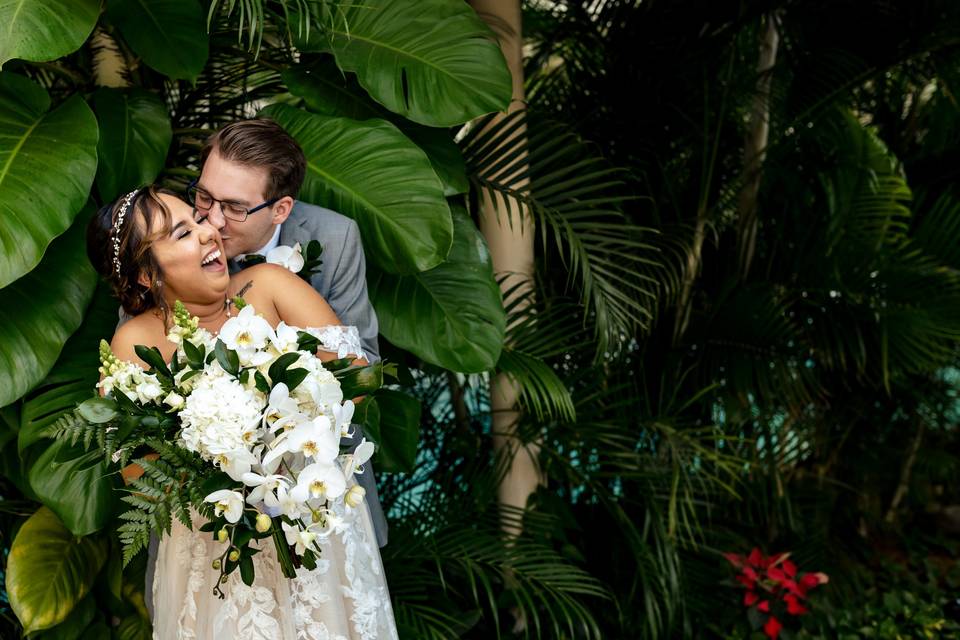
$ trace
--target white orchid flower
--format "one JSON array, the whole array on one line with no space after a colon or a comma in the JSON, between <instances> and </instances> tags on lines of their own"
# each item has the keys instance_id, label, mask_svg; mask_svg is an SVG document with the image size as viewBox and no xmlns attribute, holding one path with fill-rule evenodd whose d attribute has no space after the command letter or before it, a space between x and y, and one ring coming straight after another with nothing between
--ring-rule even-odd
<instances>
[{"instance_id":1,"label":"white orchid flower","mask_svg":"<svg viewBox=\"0 0 960 640\"><path fill-rule=\"evenodd\" d=\"M346 456L346 462L344 472L345 476L349 478L352 473L362 473L363 469L362 465L370 459L375 451L375 444L363 438L361 442L356 448L353 453Z\"/></svg>"},{"instance_id":2,"label":"white orchid flower","mask_svg":"<svg viewBox=\"0 0 960 640\"><path fill-rule=\"evenodd\" d=\"M298 556L302 556L306 549L311 546L316 539L318 535L315 530L315 526L311 525L304 529L299 526L293 525L289 525L285 522L282 522L282 528L286 538L287 544L295 546L295 551Z\"/></svg>"},{"instance_id":3,"label":"white orchid flower","mask_svg":"<svg viewBox=\"0 0 960 640\"><path fill-rule=\"evenodd\" d=\"M280 502L276 492L281 487L285 487L291 481L283 475L261 475L254 472L249 472L242 475L242 481L246 486L255 488L247 495L246 502L252 505L263 504L269 514L271 509L280 510Z\"/></svg>"},{"instance_id":4,"label":"white orchid flower","mask_svg":"<svg viewBox=\"0 0 960 640\"><path fill-rule=\"evenodd\" d=\"M242 364L247 365L258 366L269 360L273 356L261 350L270 342L274 332L267 320L256 314L253 305L247 305L240 311L238 315L227 320L220 330L219 337L228 348L236 351Z\"/></svg>"},{"instance_id":5,"label":"white orchid flower","mask_svg":"<svg viewBox=\"0 0 960 640\"><path fill-rule=\"evenodd\" d=\"M291 497L299 503L305 503L309 500L318 500L335 499L343 494L346 488L346 482L342 472L336 466L329 464L314 463L307 466L299 473L297 484L290 492Z\"/></svg>"},{"instance_id":6,"label":"white orchid flower","mask_svg":"<svg viewBox=\"0 0 960 640\"><path fill-rule=\"evenodd\" d=\"M293 453L302 453L307 457L320 462L331 463L339 453L339 435L332 430L330 420L325 416L319 416L310 421L302 422L287 433L288 450Z\"/></svg>"},{"instance_id":7,"label":"white orchid flower","mask_svg":"<svg viewBox=\"0 0 960 640\"><path fill-rule=\"evenodd\" d=\"M270 474L275 472L283 458L289 451L288 432L282 432L268 445L268 449L263 457L260 464L265 474Z\"/></svg>"},{"instance_id":8,"label":"white orchid flower","mask_svg":"<svg viewBox=\"0 0 960 640\"><path fill-rule=\"evenodd\" d=\"M355 406L352 400L347 400L340 404L336 404L332 405L332 410L334 418L334 422L339 430L341 437L352 437L352 432L350 428L355 411Z\"/></svg>"},{"instance_id":9,"label":"white orchid flower","mask_svg":"<svg viewBox=\"0 0 960 640\"><path fill-rule=\"evenodd\" d=\"M275 330L274 335L271 341L275 349L282 354L290 352L297 351L298 347L298 330L289 326L284 322L280 321Z\"/></svg>"},{"instance_id":10,"label":"white orchid flower","mask_svg":"<svg viewBox=\"0 0 960 640\"><path fill-rule=\"evenodd\" d=\"M272 433L286 426L296 424L307 417L299 411L299 406L296 399L290 396L286 383L278 383L272 390L270 394L267 407L264 412L262 423Z\"/></svg>"},{"instance_id":11,"label":"white orchid flower","mask_svg":"<svg viewBox=\"0 0 960 640\"><path fill-rule=\"evenodd\" d=\"M302 252L300 243L296 243L293 247L282 245L276 247L270 250L266 256L266 262L282 266L294 273L299 273L302 269L305 263Z\"/></svg>"},{"instance_id":12,"label":"white orchid flower","mask_svg":"<svg viewBox=\"0 0 960 640\"><path fill-rule=\"evenodd\" d=\"M271 513L272 516L283 514L292 519L299 519L304 512L301 504L294 500L290 493L285 485L281 485L277 491L277 496L279 505L278 509L278 513ZM269 514L272 509L267 509Z\"/></svg>"},{"instance_id":13,"label":"white orchid flower","mask_svg":"<svg viewBox=\"0 0 960 640\"><path fill-rule=\"evenodd\" d=\"M213 456L213 460L215 464L235 481L241 481L244 474L250 472L252 465L258 462L257 457L250 451L244 448L226 449L215 446L211 446L210 451Z\"/></svg>"},{"instance_id":14,"label":"white orchid flower","mask_svg":"<svg viewBox=\"0 0 960 640\"><path fill-rule=\"evenodd\" d=\"M214 503L214 508L216 516L224 515L227 521L231 523L237 523L243 514L243 496L238 492L225 489L211 493L203 501L210 503Z\"/></svg>"}]
</instances>

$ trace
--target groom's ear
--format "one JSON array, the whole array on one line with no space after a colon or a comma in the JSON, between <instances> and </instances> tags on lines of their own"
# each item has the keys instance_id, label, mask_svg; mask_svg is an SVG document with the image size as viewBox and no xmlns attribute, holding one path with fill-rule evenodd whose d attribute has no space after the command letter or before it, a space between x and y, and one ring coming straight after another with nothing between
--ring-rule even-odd
<instances>
[{"instance_id":1,"label":"groom's ear","mask_svg":"<svg viewBox=\"0 0 960 640\"><path fill-rule=\"evenodd\" d=\"M289 196L284 196L275 203L273 207L273 213L272 224L282 224L287 219L291 212L295 202L293 198Z\"/></svg>"}]
</instances>

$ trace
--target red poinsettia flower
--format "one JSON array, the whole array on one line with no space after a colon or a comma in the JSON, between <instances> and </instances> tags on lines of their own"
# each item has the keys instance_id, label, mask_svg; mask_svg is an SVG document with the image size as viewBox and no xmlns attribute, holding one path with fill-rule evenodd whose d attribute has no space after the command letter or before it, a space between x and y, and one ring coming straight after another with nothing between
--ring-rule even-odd
<instances>
[{"instance_id":1,"label":"red poinsettia flower","mask_svg":"<svg viewBox=\"0 0 960 640\"><path fill-rule=\"evenodd\" d=\"M788 579L787 574L779 567L775 566L771 566L767 568L766 574L769 579L773 581L781 584Z\"/></svg>"},{"instance_id":2,"label":"red poinsettia flower","mask_svg":"<svg viewBox=\"0 0 960 640\"><path fill-rule=\"evenodd\" d=\"M782 625L775 616L771 616L764 625L763 630L766 635L772 640L777 640L777 639L782 628Z\"/></svg>"},{"instance_id":3,"label":"red poinsettia flower","mask_svg":"<svg viewBox=\"0 0 960 640\"><path fill-rule=\"evenodd\" d=\"M791 578L795 577L797 572L797 568L795 564L791 561L789 559L785 559L782 564L782 567L785 574Z\"/></svg>"},{"instance_id":4,"label":"red poinsettia flower","mask_svg":"<svg viewBox=\"0 0 960 640\"><path fill-rule=\"evenodd\" d=\"M746 561L744 557L740 555L732 553L724 553L723 555L734 567L738 569L742 568Z\"/></svg>"},{"instance_id":5,"label":"red poinsettia flower","mask_svg":"<svg viewBox=\"0 0 960 640\"><path fill-rule=\"evenodd\" d=\"M760 612L769 613L770 609L770 604L768 600L763 600L765 601L760 602L757 608Z\"/></svg>"},{"instance_id":6,"label":"red poinsettia flower","mask_svg":"<svg viewBox=\"0 0 960 640\"><path fill-rule=\"evenodd\" d=\"M744 574L738 574L735 578L737 581L744 585L747 589L752 590L756 587L756 580L743 575Z\"/></svg>"},{"instance_id":7,"label":"red poinsettia flower","mask_svg":"<svg viewBox=\"0 0 960 640\"><path fill-rule=\"evenodd\" d=\"M801 615L808 613L808 609L802 605L794 594L789 593L784 596L784 601L787 605L787 612L792 615Z\"/></svg>"},{"instance_id":8,"label":"red poinsettia flower","mask_svg":"<svg viewBox=\"0 0 960 640\"><path fill-rule=\"evenodd\" d=\"M766 566L764 562L764 558L758 547L754 547L750 553L748 559L749 564L757 568L763 568Z\"/></svg>"},{"instance_id":9,"label":"red poinsettia flower","mask_svg":"<svg viewBox=\"0 0 960 640\"><path fill-rule=\"evenodd\" d=\"M759 600L759 596L753 591L746 591L744 595L744 606L750 607L754 604Z\"/></svg>"}]
</instances>

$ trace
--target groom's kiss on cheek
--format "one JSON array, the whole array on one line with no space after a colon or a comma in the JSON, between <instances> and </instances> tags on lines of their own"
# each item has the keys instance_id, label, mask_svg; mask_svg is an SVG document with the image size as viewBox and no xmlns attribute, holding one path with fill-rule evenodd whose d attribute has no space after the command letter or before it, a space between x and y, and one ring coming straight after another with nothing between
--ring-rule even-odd
<instances>
[{"instance_id":1,"label":"groom's kiss on cheek","mask_svg":"<svg viewBox=\"0 0 960 640\"><path fill-rule=\"evenodd\" d=\"M284 222L292 209L295 200L289 196L271 198L269 184L270 173L267 167L241 163L225 159L218 149L213 149L205 160L200 177L192 191L191 196L198 210L207 216L207 222L220 231L227 258L256 252L267 244L274 234L275 226Z\"/></svg>"}]
</instances>

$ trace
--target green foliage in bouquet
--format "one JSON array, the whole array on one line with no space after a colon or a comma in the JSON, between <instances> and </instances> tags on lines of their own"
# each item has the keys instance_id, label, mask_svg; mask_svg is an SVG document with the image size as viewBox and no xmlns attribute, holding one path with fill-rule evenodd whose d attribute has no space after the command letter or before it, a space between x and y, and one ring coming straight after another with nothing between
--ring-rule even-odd
<instances>
[{"instance_id":1,"label":"green foliage in bouquet","mask_svg":"<svg viewBox=\"0 0 960 640\"><path fill-rule=\"evenodd\" d=\"M220 543L229 542L214 567L221 571L221 580L237 569L248 586L254 580L253 556L260 551L251 542L273 537L283 574L294 578L297 565L315 568L319 547L306 545L295 555L291 553L288 532L298 528L297 519L286 513L269 515L246 507L231 518L229 503L215 496L231 493L239 481L226 452L211 456L184 444L181 414L196 382L210 369L220 369L240 384L263 395L269 419L274 390L280 390L287 401L312 372L297 363L326 346L318 336L297 330L295 343L287 344L283 353L273 344L274 351L254 362L227 346L222 334L218 339L198 327L198 322L178 300L174 309L174 325L168 337L180 346L168 363L157 347L135 346L135 352L150 368L144 372L139 366L118 359L104 340L99 346L104 397L91 398L57 420L55 430L71 444L98 451L107 461L122 468L133 462L144 472L130 481L122 500L127 506L117 530L122 547L124 567L149 544L151 534L169 535L174 517L189 529L194 527L191 509L207 521L199 530L211 533ZM383 384L385 373L395 375L397 367L381 363L354 366L349 357L326 362L322 368L332 373L340 392L348 398L377 392ZM240 322L243 316L253 317L269 328L241 299L242 315L227 322ZM325 523L323 511L310 508L314 523ZM288 428L296 429L296 424L282 424L285 436ZM223 597L218 585L214 592Z\"/></svg>"}]
</instances>

